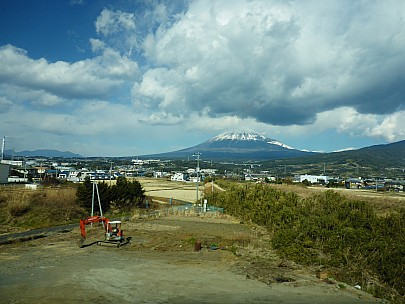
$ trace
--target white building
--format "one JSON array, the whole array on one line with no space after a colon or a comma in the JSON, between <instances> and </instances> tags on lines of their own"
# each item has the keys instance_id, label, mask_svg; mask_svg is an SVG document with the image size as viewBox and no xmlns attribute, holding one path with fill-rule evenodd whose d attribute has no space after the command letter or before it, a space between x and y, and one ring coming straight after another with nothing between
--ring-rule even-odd
<instances>
[{"instance_id":1,"label":"white building","mask_svg":"<svg viewBox=\"0 0 405 304\"><path fill-rule=\"evenodd\" d=\"M313 184L320 183L327 183L331 177L323 175L323 176L310 175L306 174L304 175L302 175L296 176L295 181L299 182L303 182L305 180Z\"/></svg>"},{"instance_id":2,"label":"white building","mask_svg":"<svg viewBox=\"0 0 405 304\"><path fill-rule=\"evenodd\" d=\"M187 179L187 175L183 173L178 172L171 176L171 181L186 181Z\"/></svg>"},{"instance_id":3,"label":"white building","mask_svg":"<svg viewBox=\"0 0 405 304\"><path fill-rule=\"evenodd\" d=\"M16 166L23 166L23 161L21 160L1 160L1 163L4 164Z\"/></svg>"},{"instance_id":4,"label":"white building","mask_svg":"<svg viewBox=\"0 0 405 304\"><path fill-rule=\"evenodd\" d=\"M200 172L208 175L211 174L216 174L217 169L212 169L206 168L208 169L201 169Z\"/></svg>"},{"instance_id":5,"label":"white building","mask_svg":"<svg viewBox=\"0 0 405 304\"><path fill-rule=\"evenodd\" d=\"M160 171L154 171L153 174L154 178L160 178L164 177L165 173L164 175L164 172Z\"/></svg>"},{"instance_id":6,"label":"white building","mask_svg":"<svg viewBox=\"0 0 405 304\"><path fill-rule=\"evenodd\" d=\"M21 177L15 176L12 176L8 177L8 183L26 183L28 182L28 178Z\"/></svg>"}]
</instances>

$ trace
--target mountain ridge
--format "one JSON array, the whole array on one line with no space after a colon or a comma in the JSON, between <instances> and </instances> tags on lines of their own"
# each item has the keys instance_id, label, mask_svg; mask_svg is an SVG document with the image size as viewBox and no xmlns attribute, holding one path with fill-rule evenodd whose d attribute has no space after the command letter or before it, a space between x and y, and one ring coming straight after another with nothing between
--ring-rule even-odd
<instances>
[{"instance_id":1,"label":"mountain ridge","mask_svg":"<svg viewBox=\"0 0 405 304\"><path fill-rule=\"evenodd\" d=\"M10 149L6 150L5 150L4 154L8 156L27 157L49 157L70 158L83 158L83 156L79 154L68 151L61 151L53 149L44 149L30 150L26 150L18 152L16 152Z\"/></svg>"},{"instance_id":2,"label":"mountain ridge","mask_svg":"<svg viewBox=\"0 0 405 304\"><path fill-rule=\"evenodd\" d=\"M278 159L305 156L315 154L315 152L304 151L293 148L285 144L255 132L250 132L243 131L241 132L228 132L220 134L202 143L195 146L171 152L148 155L150 157L173 158L179 158L186 157L198 152L203 154L204 158L217 159L242 159L265 160Z\"/></svg>"},{"instance_id":3,"label":"mountain ridge","mask_svg":"<svg viewBox=\"0 0 405 304\"><path fill-rule=\"evenodd\" d=\"M280 160L280 164L285 165L289 165L296 164L294 165L316 164L314 163L323 164L327 163L344 164L357 164L361 166L367 166L386 167L395 166L399 168L404 167L405 153L405 140L395 142L386 144L379 144L352 150L324 153L320 153L315 156L302 157L298 159L286 159Z\"/></svg>"}]
</instances>

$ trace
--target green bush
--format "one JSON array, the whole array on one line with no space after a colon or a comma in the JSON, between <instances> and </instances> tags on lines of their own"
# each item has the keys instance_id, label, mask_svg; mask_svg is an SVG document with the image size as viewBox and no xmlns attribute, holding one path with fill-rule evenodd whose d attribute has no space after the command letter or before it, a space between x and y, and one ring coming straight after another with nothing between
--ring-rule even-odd
<instances>
[{"instance_id":1,"label":"green bush","mask_svg":"<svg viewBox=\"0 0 405 304\"><path fill-rule=\"evenodd\" d=\"M272 243L274 248L285 257L304 264L335 269L338 274L350 284L357 283L368 286L371 280L375 283L372 292L377 295L396 295L396 299L404 299L405 285L405 210L383 217L378 217L373 207L365 202L349 199L331 190L305 198L300 198L296 193L280 191L267 185L246 186L232 186L225 192L213 194L209 199L212 204L218 207L224 208L226 212L240 218L266 227L273 236Z\"/></svg>"},{"instance_id":2,"label":"green bush","mask_svg":"<svg viewBox=\"0 0 405 304\"><path fill-rule=\"evenodd\" d=\"M123 211L128 211L136 207L142 207L144 202L145 198L144 190L139 182L135 180L129 181L124 177L118 177L116 184L112 186L110 190L111 194L110 196L116 209Z\"/></svg>"}]
</instances>

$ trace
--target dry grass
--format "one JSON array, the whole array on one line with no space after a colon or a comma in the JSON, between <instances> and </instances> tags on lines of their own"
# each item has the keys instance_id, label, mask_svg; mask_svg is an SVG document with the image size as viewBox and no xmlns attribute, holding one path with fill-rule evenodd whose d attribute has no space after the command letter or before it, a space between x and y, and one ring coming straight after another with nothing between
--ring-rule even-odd
<instances>
[{"instance_id":1,"label":"dry grass","mask_svg":"<svg viewBox=\"0 0 405 304\"><path fill-rule=\"evenodd\" d=\"M140 183L145 191L145 195L155 196L160 197L172 198L189 202L196 202L197 193L196 184L194 183L179 182L169 181L165 179L139 178L135 179ZM200 183L199 188L199 198L201 198L203 193L204 187Z\"/></svg>"},{"instance_id":2,"label":"dry grass","mask_svg":"<svg viewBox=\"0 0 405 304\"><path fill-rule=\"evenodd\" d=\"M45 188L34 190L27 189L19 187L2 187L0 191L0 233L15 230L16 227L25 228L40 228L54 225L58 225L69 222L80 217L82 210L75 204L76 196L76 188Z\"/></svg>"}]
</instances>

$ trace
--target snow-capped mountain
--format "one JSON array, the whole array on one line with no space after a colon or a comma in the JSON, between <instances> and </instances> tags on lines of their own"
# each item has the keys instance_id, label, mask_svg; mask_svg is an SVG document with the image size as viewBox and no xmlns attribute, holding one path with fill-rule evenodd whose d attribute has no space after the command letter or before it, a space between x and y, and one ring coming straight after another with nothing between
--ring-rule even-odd
<instances>
[{"instance_id":1,"label":"snow-capped mountain","mask_svg":"<svg viewBox=\"0 0 405 304\"><path fill-rule=\"evenodd\" d=\"M295 149L291 147L274 139L268 138L260 134L253 132L243 131L241 132L232 132L224 133L214 137L210 140L211 142L218 141L230 140L245 141L264 141L270 144L277 145L284 148L289 149Z\"/></svg>"},{"instance_id":2,"label":"snow-capped mountain","mask_svg":"<svg viewBox=\"0 0 405 304\"><path fill-rule=\"evenodd\" d=\"M217 159L235 159L266 160L287 158L303 156L314 154L310 152L298 150L278 141L264 136L255 132L245 132L234 132L224 133L214 137L207 141L195 146L177 151L160 154L155 156L162 157L173 158L186 157L198 152L202 153L202 158Z\"/></svg>"},{"instance_id":3,"label":"snow-capped mountain","mask_svg":"<svg viewBox=\"0 0 405 304\"><path fill-rule=\"evenodd\" d=\"M262 140L260 141L266 140L266 137L257 133L251 132L244 131L240 132L233 132L223 133L212 138L210 141L214 141L233 140L238 140L242 141L244 140L248 141L251 140L255 141L258 140Z\"/></svg>"}]
</instances>

